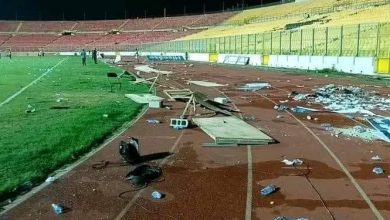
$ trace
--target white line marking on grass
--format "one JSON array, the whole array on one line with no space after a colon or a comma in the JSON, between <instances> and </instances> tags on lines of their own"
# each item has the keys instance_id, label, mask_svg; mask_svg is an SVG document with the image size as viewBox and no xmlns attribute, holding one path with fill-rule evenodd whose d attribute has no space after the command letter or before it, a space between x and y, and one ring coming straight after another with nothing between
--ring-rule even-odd
<instances>
[{"instance_id":1,"label":"white line marking on grass","mask_svg":"<svg viewBox=\"0 0 390 220\"><path fill-rule=\"evenodd\" d=\"M142 188L144 189L139 190L133 197L121 212L116 216L115 220L121 220L132 206L134 205L136 201L146 189L147 188ZM182 130L180 135L179 136L176 140L173 146L171 147L170 152L173 153L177 147L185 132L185 130ZM168 161L169 157L165 158L159 163L159 166L161 166L165 164Z\"/></svg>"},{"instance_id":2,"label":"white line marking on grass","mask_svg":"<svg viewBox=\"0 0 390 220\"><path fill-rule=\"evenodd\" d=\"M12 95L2 102L0 103L0 107L8 103L23 92L38 81L42 78L48 74L53 70L60 65L66 60L69 58L65 58L60 61L55 65L47 70L47 71L30 83L26 86L21 89Z\"/></svg>"},{"instance_id":3,"label":"white line marking on grass","mask_svg":"<svg viewBox=\"0 0 390 220\"><path fill-rule=\"evenodd\" d=\"M320 144L330 155L336 162L352 183L361 196L365 201L375 216L378 220L384 220L384 218L365 192L357 182L355 179L344 165L340 160L326 144L309 128L299 119L292 114L291 112L287 111L285 112L288 114L304 127ZM275 104L277 103L272 100L258 92L253 92L256 94L266 99Z\"/></svg>"}]
</instances>

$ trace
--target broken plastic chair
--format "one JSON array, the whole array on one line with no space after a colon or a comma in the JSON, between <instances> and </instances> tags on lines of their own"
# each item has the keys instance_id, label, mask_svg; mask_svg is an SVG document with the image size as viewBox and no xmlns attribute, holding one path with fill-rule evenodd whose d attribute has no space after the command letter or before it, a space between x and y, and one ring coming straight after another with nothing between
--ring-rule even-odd
<instances>
[{"instance_id":1,"label":"broken plastic chair","mask_svg":"<svg viewBox=\"0 0 390 220\"><path fill-rule=\"evenodd\" d=\"M121 80L119 76L116 73L110 72L108 74L107 72L107 77L110 84L110 91L113 92L113 89L115 85L119 85L119 90L121 90L122 86Z\"/></svg>"}]
</instances>

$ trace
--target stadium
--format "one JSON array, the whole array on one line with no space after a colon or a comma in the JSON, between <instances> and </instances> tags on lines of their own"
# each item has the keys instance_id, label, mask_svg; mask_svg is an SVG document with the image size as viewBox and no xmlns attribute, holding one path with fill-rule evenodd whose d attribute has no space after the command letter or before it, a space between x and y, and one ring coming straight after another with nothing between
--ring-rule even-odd
<instances>
[{"instance_id":1,"label":"stadium","mask_svg":"<svg viewBox=\"0 0 390 220\"><path fill-rule=\"evenodd\" d=\"M390 0L321 0L269 1L217 1L215 8L207 10L207 1L197 2L199 9L187 14L191 7L190 1L170 3L177 6L177 13L170 14L171 8L145 3L145 11L137 8L140 3L122 2L134 11L114 12L112 19L104 11L104 19L82 12L68 20L64 12L46 12L47 16L55 15L57 19L44 19L31 16L24 19L20 10L15 16L10 8L13 1L2 0L0 6L0 60L0 219L260 219L283 220L326 219L390 219ZM153 6L160 12L153 14Z\"/></svg>"}]
</instances>

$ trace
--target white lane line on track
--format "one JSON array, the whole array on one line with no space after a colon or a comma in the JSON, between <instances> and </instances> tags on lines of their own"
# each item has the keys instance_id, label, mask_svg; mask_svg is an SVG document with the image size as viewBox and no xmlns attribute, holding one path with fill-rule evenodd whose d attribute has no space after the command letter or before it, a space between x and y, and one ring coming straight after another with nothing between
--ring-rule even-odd
<instances>
[{"instance_id":1,"label":"white lane line on track","mask_svg":"<svg viewBox=\"0 0 390 220\"><path fill-rule=\"evenodd\" d=\"M248 175L247 190L246 205L245 216L245 220L250 220L252 219L251 215L252 215L252 199L253 178L253 173L252 154L252 149L250 145L247 146L248 158Z\"/></svg>"},{"instance_id":2,"label":"white lane line on track","mask_svg":"<svg viewBox=\"0 0 390 220\"><path fill-rule=\"evenodd\" d=\"M126 214L129 210L134 205L136 201L146 189L147 188L143 188L136 193L125 207L115 218L115 220L121 220ZM170 152L173 153L176 149L180 142L185 132L185 130L182 130L179 136L176 140L173 146L171 147ZM168 161L169 157L165 158L159 163L159 166L161 166L165 164Z\"/></svg>"},{"instance_id":3,"label":"white lane line on track","mask_svg":"<svg viewBox=\"0 0 390 220\"><path fill-rule=\"evenodd\" d=\"M251 214L252 216L252 210L253 190L253 164L252 153L252 149L251 145L247 145L247 160L248 164L247 173L247 190L246 201L245 216L245 220L250 220L252 219ZM235 109L238 109L236 105L234 103L226 94L215 88L213 88L217 91L222 95L229 99ZM242 113L238 114L241 119L243 119L243 117Z\"/></svg>"},{"instance_id":4,"label":"white lane line on track","mask_svg":"<svg viewBox=\"0 0 390 220\"><path fill-rule=\"evenodd\" d=\"M21 89L12 95L2 102L0 103L0 107L1 107L6 104L13 100L15 98L27 89L38 81L42 78L48 74L53 70L60 65L66 60L69 58L64 58L55 65L54 66L50 68L40 76L26 86Z\"/></svg>"},{"instance_id":5,"label":"white lane line on track","mask_svg":"<svg viewBox=\"0 0 390 220\"><path fill-rule=\"evenodd\" d=\"M336 162L340 167L345 174L349 179L361 196L365 201L370 208L373 213L378 220L384 220L384 218L376 207L372 202L365 192L357 182L355 179L344 165L340 160L326 144L309 128L299 119L292 114L291 112L287 111L285 112L288 114L304 127L320 144L329 154ZM272 100L258 92L253 92L256 94L266 99L275 104L277 103Z\"/></svg>"}]
</instances>

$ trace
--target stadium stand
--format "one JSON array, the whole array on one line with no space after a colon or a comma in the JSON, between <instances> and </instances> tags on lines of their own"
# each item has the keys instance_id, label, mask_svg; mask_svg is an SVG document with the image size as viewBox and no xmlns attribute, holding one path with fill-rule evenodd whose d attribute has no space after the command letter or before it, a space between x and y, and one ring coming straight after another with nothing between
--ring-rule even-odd
<instances>
[{"instance_id":1,"label":"stadium stand","mask_svg":"<svg viewBox=\"0 0 390 220\"><path fill-rule=\"evenodd\" d=\"M118 20L92 21L0 21L0 33L4 33L0 38L0 47L11 47L16 51L35 51L44 46L46 51L67 50L73 50L88 46L94 46L101 47L106 46L148 43L174 40L181 37L199 32L198 28L203 29L220 23L227 18L234 15L235 12L222 13L173 17ZM114 30L118 31L118 34L108 34ZM61 36L66 30L70 35Z\"/></svg>"},{"instance_id":2,"label":"stadium stand","mask_svg":"<svg viewBox=\"0 0 390 220\"><path fill-rule=\"evenodd\" d=\"M127 22L120 30L126 31L143 30L151 30L153 29L163 21L163 18L147 18L145 19L131 19L127 20Z\"/></svg>"},{"instance_id":3,"label":"stadium stand","mask_svg":"<svg viewBox=\"0 0 390 220\"><path fill-rule=\"evenodd\" d=\"M242 35L273 31L280 31L294 29L316 28L349 25L364 23L369 23L388 22L390 19L390 5L379 4L378 2L384 3L384 1L370 0L358 1L360 4L348 4L350 0L333 1L335 0L319 1L312 0L296 3L289 3L284 5L272 6L267 8L253 9L245 11L233 17L221 25L199 33L194 35L185 37L184 39L201 39L213 37L219 37L236 35L237 31ZM299 10L299 15L286 16L290 13L295 12L291 9ZM271 14L276 15L273 19L259 20L259 18L269 18L267 15L271 16Z\"/></svg>"},{"instance_id":4,"label":"stadium stand","mask_svg":"<svg viewBox=\"0 0 390 220\"><path fill-rule=\"evenodd\" d=\"M21 26L19 30L19 32L37 32L35 31L44 32L61 32L65 30L70 30L75 24L75 22L67 21L24 21Z\"/></svg>"},{"instance_id":5,"label":"stadium stand","mask_svg":"<svg viewBox=\"0 0 390 220\"><path fill-rule=\"evenodd\" d=\"M2 46L6 41L12 37L11 35L0 35L0 46Z\"/></svg>"},{"instance_id":6,"label":"stadium stand","mask_svg":"<svg viewBox=\"0 0 390 220\"><path fill-rule=\"evenodd\" d=\"M118 28L126 21L124 20L105 20L103 21L79 21L75 27L72 29L82 32L88 32L103 31L107 32L111 30L118 30Z\"/></svg>"},{"instance_id":7,"label":"stadium stand","mask_svg":"<svg viewBox=\"0 0 390 220\"><path fill-rule=\"evenodd\" d=\"M52 42L58 38L58 36L56 35L50 35L46 34L46 35L39 34L37 35L18 35L14 36L8 40L3 44L3 46L12 47L42 47Z\"/></svg>"},{"instance_id":8,"label":"stadium stand","mask_svg":"<svg viewBox=\"0 0 390 220\"><path fill-rule=\"evenodd\" d=\"M0 32L15 32L17 30L18 26L20 23L21 22L16 22L0 21Z\"/></svg>"}]
</instances>

